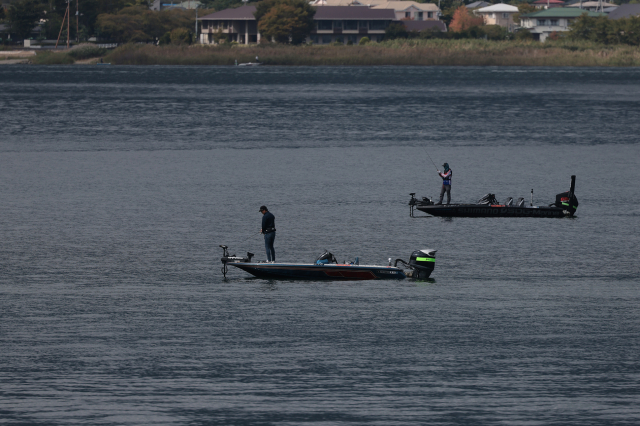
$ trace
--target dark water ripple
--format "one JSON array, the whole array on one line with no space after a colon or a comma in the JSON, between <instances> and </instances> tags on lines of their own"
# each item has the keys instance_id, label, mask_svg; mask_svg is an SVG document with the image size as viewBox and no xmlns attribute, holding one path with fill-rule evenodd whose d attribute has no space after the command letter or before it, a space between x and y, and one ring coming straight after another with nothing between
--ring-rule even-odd
<instances>
[{"instance_id":1,"label":"dark water ripple","mask_svg":"<svg viewBox=\"0 0 640 426\"><path fill-rule=\"evenodd\" d=\"M201 425L467 424L472 425L637 425L640 421L639 216L640 69L361 67L239 69L230 67L62 67L0 66L0 424ZM359 256L364 263L382 263L427 246L439 250L432 282L344 283L270 282L234 272L224 281L219 270L219 244L265 256L257 232L260 204L267 204L277 217L276 247L280 260L311 261L326 247L344 261ZM570 220L408 218L408 192L437 196L438 180L427 155L454 168L454 201L473 201L491 190L501 199L533 196L537 204L549 203L577 174L578 216Z\"/></svg>"}]
</instances>

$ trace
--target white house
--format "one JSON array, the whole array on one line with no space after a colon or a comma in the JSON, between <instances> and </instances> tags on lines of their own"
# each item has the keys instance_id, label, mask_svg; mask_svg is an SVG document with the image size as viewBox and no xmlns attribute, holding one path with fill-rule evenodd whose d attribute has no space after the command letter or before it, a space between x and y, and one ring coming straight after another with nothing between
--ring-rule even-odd
<instances>
[{"instance_id":1,"label":"white house","mask_svg":"<svg viewBox=\"0 0 640 426\"><path fill-rule=\"evenodd\" d=\"M514 14L519 12L518 8L511 5L501 3L481 8L474 11L477 16L482 16L484 20L484 25L498 25L507 28L508 32L513 32L515 25L513 18Z\"/></svg>"},{"instance_id":2,"label":"white house","mask_svg":"<svg viewBox=\"0 0 640 426\"><path fill-rule=\"evenodd\" d=\"M583 14L594 17L606 15L602 13L590 12L576 8L551 8L521 16L521 26L528 29L534 36L537 39L544 42L551 33L556 32L564 32L569 31L571 22Z\"/></svg>"}]
</instances>

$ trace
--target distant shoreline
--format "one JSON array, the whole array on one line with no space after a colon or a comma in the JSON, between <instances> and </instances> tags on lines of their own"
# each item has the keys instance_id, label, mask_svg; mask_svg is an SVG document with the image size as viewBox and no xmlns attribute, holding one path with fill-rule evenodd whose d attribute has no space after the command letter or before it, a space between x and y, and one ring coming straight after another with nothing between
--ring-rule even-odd
<instances>
[{"instance_id":1,"label":"distant shoreline","mask_svg":"<svg viewBox=\"0 0 640 426\"><path fill-rule=\"evenodd\" d=\"M103 62L115 65L234 65L238 63L255 62L257 55L262 65L298 66L369 66L392 65L435 66L534 66L629 67L640 66L640 47L624 45L603 45L587 42L558 41L542 43L535 41L448 40L434 39L430 40L396 40L359 46L309 45L297 46L275 45L177 46L173 45L163 46L128 44L117 48L103 57ZM76 63L95 64L100 58L76 61L61 52L39 54L29 62L37 64L72 64Z\"/></svg>"}]
</instances>

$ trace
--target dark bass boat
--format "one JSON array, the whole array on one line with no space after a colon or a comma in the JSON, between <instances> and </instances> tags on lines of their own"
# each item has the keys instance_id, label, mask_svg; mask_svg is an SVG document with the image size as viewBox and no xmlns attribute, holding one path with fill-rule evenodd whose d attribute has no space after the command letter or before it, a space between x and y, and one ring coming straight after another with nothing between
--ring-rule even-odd
<instances>
[{"instance_id":1,"label":"dark bass boat","mask_svg":"<svg viewBox=\"0 0 640 426\"><path fill-rule=\"evenodd\" d=\"M525 200L521 197L514 203L511 197L501 204L497 201L494 194L487 194L475 204L452 204L442 205L434 204L432 200L424 197L420 201L415 197L415 193L411 193L410 208L410 216L414 218L414 208L434 216L447 217L533 217L552 218L573 217L577 209L579 203L574 193L576 176L572 174L571 179L570 190L556 195L556 201L546 206L533 206L533 189L531 193L531 201L529 206L525 205Z\"/></svg>"},{"instance_id":2,"label":"dark bass boat","mask_svg":"<svg viewBox=\"0 0 640 426\"><path fill-rule=\"evenodd\" d=\"M245 257L233 255L229 255L228 246L220 245L223 250L222 265L222 272L226 279L229 265L243 270L259 278L272 279L319 280L328 280L332 281L341 280L368 280L393 279L398 280L407 278L428 279L434 269L436 250L427 249L413 251L408 263L401 259L396 259L392 267L391 257L387 266L371 265L360 265L357 257L355 262L339 264L331 253L326 251L319 256L314 263L286 263L252 262L253 253L248 252Z\"/></svg>"}]
</instances>

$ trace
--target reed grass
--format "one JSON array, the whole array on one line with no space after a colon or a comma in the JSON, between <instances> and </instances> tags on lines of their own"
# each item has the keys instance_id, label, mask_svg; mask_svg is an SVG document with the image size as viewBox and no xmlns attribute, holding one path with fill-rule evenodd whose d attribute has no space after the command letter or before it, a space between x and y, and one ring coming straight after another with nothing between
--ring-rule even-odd
<instances>
[{"instance_id":1,"label":"reed grass","mask_svg":"<svg viewBox=\"0 0 640 426\"><path fill-rule=\"evenodd\" d=\"M562 40L542 43L534 41L493 41L473 39L452 40L442 39L432 39L428 40L410 39L350 46L318 45L289 46L272 44L247 46L237 45L207 46L185 46L123 45L106 56L106 62L125 65L232 65L238 63L255 61L256 55L264 65L288 65L293 66L312 65L428 65L471 66L640 66L640 48L623 45L603 45L591 42Z\"/></svg>"},{"instance_id":2,"label":"reed grass","mask_svg":"<svg viewBox=\"0 0 640 426\"><path fill-rule=\"evenodd\" d=\"M35 56L30 59L31 63L39 65L67 65L75 63L74 58L73 58L66 53L60 52L42 51L38 51Z\"/></svg>"}]
</instances>

